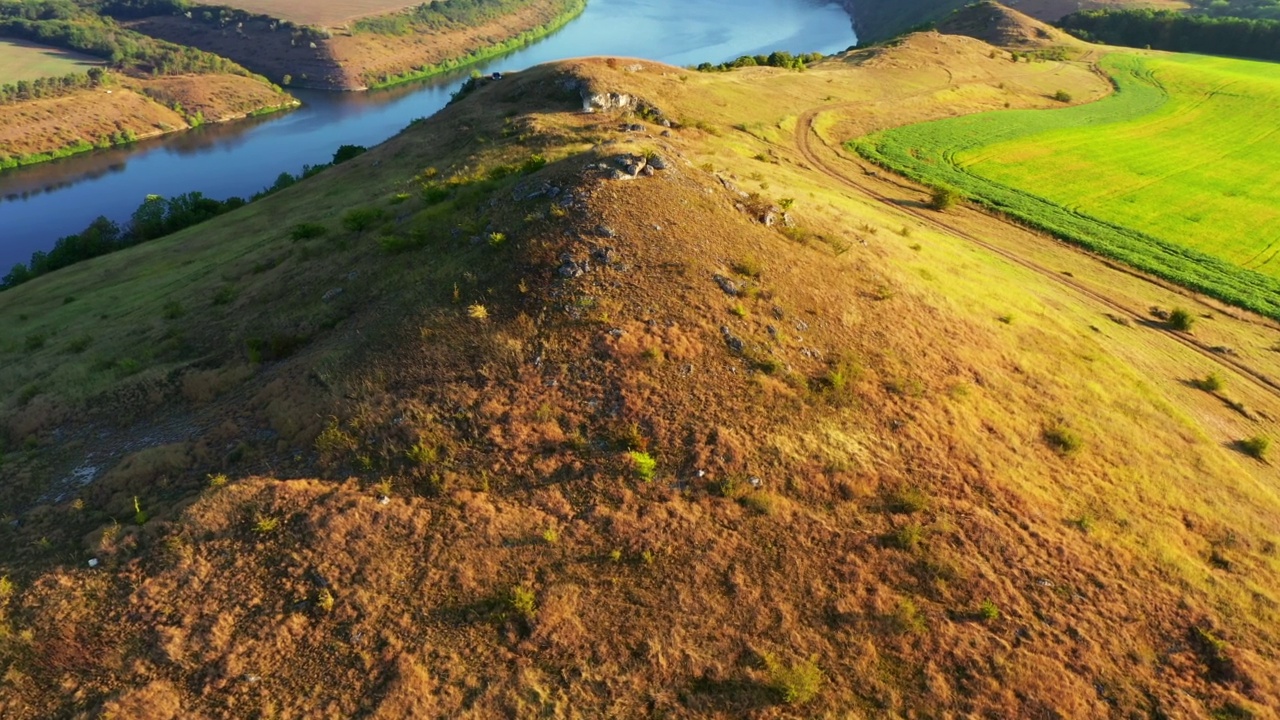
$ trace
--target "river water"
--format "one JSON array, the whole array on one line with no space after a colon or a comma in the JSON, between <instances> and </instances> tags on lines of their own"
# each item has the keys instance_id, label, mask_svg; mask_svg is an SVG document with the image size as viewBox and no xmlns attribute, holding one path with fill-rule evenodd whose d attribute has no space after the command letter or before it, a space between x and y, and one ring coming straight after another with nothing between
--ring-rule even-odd
<instances>
[{"instance_id":1,"label":"river water","mask_svg":"<svg viewBox=\"0 0 1280 720\"><path fill-rule=\"evenodd\" d=\"M27 261L33 251L50 248L56 238L81 231L100 214L123 223L148 194L174 195L197 190L211 197L248 196L272 183L281 172L298 172L303 165L327 162L342 143L372 146L393 136L416 118L427 116L442 108L472 69L387 90L356 94L294 91L304 107L284 114L210 126L145 142L0 173L0 277L15 263ZM682 66L780 50L830 53L844 50L856 42L849 17L837 3L818 0L591 0L583 14L554 35L512 54L473 67L483 72L512 71L559 59L596 55L644 58Z\"/></svg>"}]
</instances>

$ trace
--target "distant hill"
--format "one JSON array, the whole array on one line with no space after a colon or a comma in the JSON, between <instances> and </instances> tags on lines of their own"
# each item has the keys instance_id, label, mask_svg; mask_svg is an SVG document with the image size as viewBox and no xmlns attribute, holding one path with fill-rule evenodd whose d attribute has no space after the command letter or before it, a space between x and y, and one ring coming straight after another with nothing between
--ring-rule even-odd
<instances>
[{"instance_id":1,"label":"distant hill","mask_svg":"<svg viewBox=\"0 0 1280 720\"><path fill-rule=\"evenodd\" d=\"M923 24L941 21L950 13L967 5L972 0L844 0L844 4L853 18L859 40L864 43L874 43ZM1006 3L1010 8L1037 19L1052 22L1073 12L1084 9L1124 7L1134 6L1179 9L1186 7L1186 3L1176 0L1024 0Z\"/></svg>"}]
</instances>

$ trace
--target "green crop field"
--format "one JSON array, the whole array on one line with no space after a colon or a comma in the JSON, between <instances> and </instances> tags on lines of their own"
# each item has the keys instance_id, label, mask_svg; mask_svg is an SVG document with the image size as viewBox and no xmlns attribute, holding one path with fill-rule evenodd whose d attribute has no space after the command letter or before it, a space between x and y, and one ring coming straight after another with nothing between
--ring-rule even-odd
<instances>
[{"instance_id":1,"label":"green crop field","mask_svg":"<svg viewBox=\"0 0 1280 720\"><path fill-rule=\"evenodd\" d=\"M850 147L869 159L928 184L952 187L967 197L1088 248L1205 293L1280 319L1280 207L1273 198L1280 181L1280 67L1274 64L1189 55L1146 57L1113 53L1101 63L1117 84L1117 93L1101 102L1055 110L1009 111L973 115L890 130L852 141Z\"/></svg>"},{"instance_id":2,"label":"green crop field","mask_svg":"<svg viewBox=\"0 0 1280 720\"><path fill-rule=\"evenodd\" d=\"M38 78L60 76L75 72L82 72L91 67L101 65L102 61L91 57L53 47L45 46L14 39L0 39L0 84L13 84L20 80L33 80Z\"/></svg>"}]
</instances>

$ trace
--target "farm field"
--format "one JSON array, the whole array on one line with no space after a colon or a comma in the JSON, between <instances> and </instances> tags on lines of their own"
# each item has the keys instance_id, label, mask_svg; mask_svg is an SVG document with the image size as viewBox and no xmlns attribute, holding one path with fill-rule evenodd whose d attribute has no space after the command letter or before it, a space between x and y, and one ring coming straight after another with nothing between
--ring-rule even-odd
<instances>
[{"instance_id":1,"label":"farm field","mask_svg":"<svg viewBox=\"0 0 1280 720\"><path fill-rule=\"evenodd\" d=\"M1116 54L1103 59L1102 67L1115 78L1119 92L1101 102L1050 111L995 112L894 129L852 141L851 147L869 159L901 171L922 182L953 187L963 195L1095 251L1217 298L1279 318L1280 266L1280 212L1266 195L1280 180L1280 148L1272 141L1280 111L1280 81L1272 64L1197 56L1144 56Z\"/></svg>"},{"instance_id":2,"label":"farm field","mask_svg":"<svg viewBox=\"0 0 1280 720\"><path fill-rule=\"evenodd\" d=\"M407 0L340 0L321 2L313 2L306 0L237 0L231 6L253 13L290 21L303 25L326 26L340 25L347 21L358 18L391 13L420 5L422 2L411 2Z\"/></svg>"},{"instance_id":3,"label":"farm field","mask_svg":"<svg viewBox=\"0 0 1280 720\"><path fill-rule=\"evenodd\" d=\"M22 80L32 80L44 77L62 76L74 72L81 72L90 67L101 65L101 61L92 57L56 48L14 39L0 39L0 84L10 84Z\"/></svg>"}]
</instances>

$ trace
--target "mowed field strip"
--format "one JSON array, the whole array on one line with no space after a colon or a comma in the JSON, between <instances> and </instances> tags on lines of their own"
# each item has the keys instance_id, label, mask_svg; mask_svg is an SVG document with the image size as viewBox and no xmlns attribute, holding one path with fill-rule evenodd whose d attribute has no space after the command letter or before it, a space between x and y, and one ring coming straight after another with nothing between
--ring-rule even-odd
<instances>
[{"instance_id":1,"label":"mowed field strip","mask_svg":"<svg viewBox=\"0 0 1280 720\"><path fill-rule=\"evenodd\" d=\"M406 0L327 0L320 2L313 0L236 0L231 6L242 10L304 25L325 26L339 25L351 20L366 17L393 13L422 4L421 0L414 2Z\"/></svg>"},{"instance_id":2,"label":"mowed field strip","mask_svg":"<svg viewBox=\"0 0 1280 720\"><path fill-rule=\"evenodd\" d=\"M12 84L22 80L32 80L44 77L59 77L75 72L82 72L93 66L103 65L102 61L92 57L56 48L14 39L0 39L0 84Z\"/></svg>"},{"instance_id":3,"label":"mowed field strip","mask_svg":"<svg viewBox=\"0 0 1280 720\"><path fill-rule=\"evenodd\" d=\"M1100 102L1057 110L1005 111L962 117L894 129L851 141L850 146L865 157L928 184L951 186L970 198L1099 253L1231 303L1280 319L1280 261L1272 262L1280 247L1280 211L1273 198L1280 181L1280 152L1274 119L1280 115L1280 75L1275 64L1194 56L1140 56L1114 53L1100 63L1116 82L1117 93Z\"/></svg>"}]
</instances>

